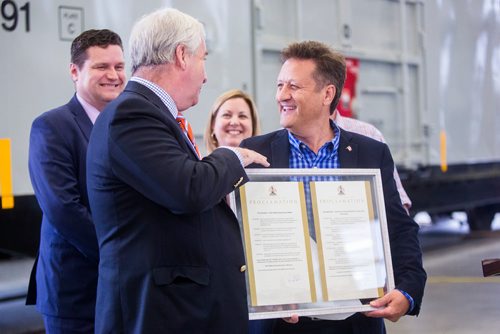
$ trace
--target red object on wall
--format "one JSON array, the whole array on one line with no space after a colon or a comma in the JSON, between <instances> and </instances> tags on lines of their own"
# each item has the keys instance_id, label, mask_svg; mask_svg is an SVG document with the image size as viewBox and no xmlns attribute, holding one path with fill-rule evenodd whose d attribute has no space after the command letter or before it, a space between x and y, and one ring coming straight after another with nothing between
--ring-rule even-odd
<instances>
[{"instance_id":1,"label":"red object on wall","mask_svg":"<svg viewBox=\"0 0 500 334\"><path fill-rule=\"evenodd\" d=\"M356 84L358 76L359 68L359 59L346 58L346 78L344 86L339 103L338 104L337 109L342 116L350 117L354 117L353 110L353 102L356 96Z\"/></svg>"}]
</instances>

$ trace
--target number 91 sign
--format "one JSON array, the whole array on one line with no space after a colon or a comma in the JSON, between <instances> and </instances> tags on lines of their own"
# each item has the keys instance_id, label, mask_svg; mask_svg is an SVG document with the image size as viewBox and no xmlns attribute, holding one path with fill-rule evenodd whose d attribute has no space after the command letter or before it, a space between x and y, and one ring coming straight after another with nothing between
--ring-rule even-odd
<instances>
[{"instance_id":1,"label":"number 91 sign","mask_svg":"<svg viewBox=\"0 0 500 334\"><path fill-rule=\"evenodd\" d=\"M1 25L4 31L13 32L18 28L23 29L20 25L22 19L24 22L24 28L25 32L30 32L30 4L28 1L20 6L13 0L4 0L1 2L0 9L2 21Z\"/></svg>"}]
</instances>

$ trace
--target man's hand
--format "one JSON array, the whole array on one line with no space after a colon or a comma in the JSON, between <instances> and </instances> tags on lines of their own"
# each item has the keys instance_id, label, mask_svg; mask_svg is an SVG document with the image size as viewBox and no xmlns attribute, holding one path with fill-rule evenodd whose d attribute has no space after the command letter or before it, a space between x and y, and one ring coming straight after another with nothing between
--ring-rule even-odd
<instances>
[{"instance_id":1,"label":"man's hand","mask_svg":"<svg viewBox=\"0 0 500 334\"><path fill-rule=\"evenodd\" d=\"M265 167L269 167L270 165L268 162L266 157L254 151L248 149L237 147L233 148L239 152L241 156L243 159L243 163L244 167L245 167L253 163L259 164Z\"/></svg>"},{"instance_id":2,"label":"man's hand","mask_svg":"<svg viewBox=\"0 0 500 334\"><path fill-rule=\"evenodd\" d=\"M364 313L367 317L381 318L385 318L393 322L399 321L399 318L406 314L409 308L410 304L407 298L399 291L395 289L384 296L371 302L370 301L370 305L377 308L385 306L385 308L380 310L371 311Z\"/></svg>"},{"instance_id":3,"label":"man's hand","mask_svg":"<svg viewBox=\"0 0 500 334\"><path fill-rule=\"evenodd\" d=\"M299 318L298 314L293 314L288 318L282 318L284 321L288 323L295 324L299 322Z\"/></svg>"}]
</instances>

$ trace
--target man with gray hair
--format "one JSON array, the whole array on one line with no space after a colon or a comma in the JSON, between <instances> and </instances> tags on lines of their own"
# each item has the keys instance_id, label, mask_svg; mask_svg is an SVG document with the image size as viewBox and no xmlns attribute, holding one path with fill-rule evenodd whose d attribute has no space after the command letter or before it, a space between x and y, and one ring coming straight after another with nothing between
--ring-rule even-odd
<instances>
[{"instance_id":1,"label":"man with gray hair","mask_svg":"<svg viewBox=\"0 0 500 334\"><path fill-rule=\"evenodd\" d=\"M140 19L133 27L129 43L132 63L132 76L123 93L105 109L95 124L89 143L87 166L89 198L99 243L100 259L96 314L96 333L245 333L248 329L248 316L245 286L245 262L238 223L233 213L224 200L225 196L248 180L243 167L251 163L268 166L266 158L251 150L240 148L219 148L201 160L190 127L181 113L197 103L202 85L206 82L205 65L206 50L204 29L199 21L175 9L168 8L156 11Z\"/></svg>"}]
</instances>

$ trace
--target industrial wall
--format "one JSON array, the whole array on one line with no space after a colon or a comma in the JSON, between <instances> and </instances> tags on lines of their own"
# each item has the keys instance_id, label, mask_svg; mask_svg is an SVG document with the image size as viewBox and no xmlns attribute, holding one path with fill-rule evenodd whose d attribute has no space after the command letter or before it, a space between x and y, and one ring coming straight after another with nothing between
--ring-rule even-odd
<instances>
[{"instance_id":1,"label":"industrial wall","mask_svg":"<svg viewBox=\"0 0 500 334\"><path fill-rule=\"evenodd\" d=\"M212 102L223 90L239 87L255 96L261 116L264 133L279 128L277 108L274 99L276 79L280 66L279 51L291 41L314 39L324 41L360 63L356 86L356 98L352 105L355 116L379 127L388 140L396 162L407 167L487 161L500 161L500 94L500 0L439 0L419 1L371 0L180 0L176 1L144 0L93 0L1 0L0 25L0 104L0 138L9 138L14 196L32 194L27 165L29 130L33 119L42 112L67 102L74 92L69 73L69 51L71 40L82 31L91 28L109 28L122 35L127 53L129 32L134 21L142 15L162 6L173 6L200 19L206 27L209 53L207 60L208 81L203 90L199 104L188 112L188 116L200 141ZM1 162L4 171L9 161L3 158ZM7 188L6 181L0 181L0 187Z\"/></svg>"}]
</instances>

